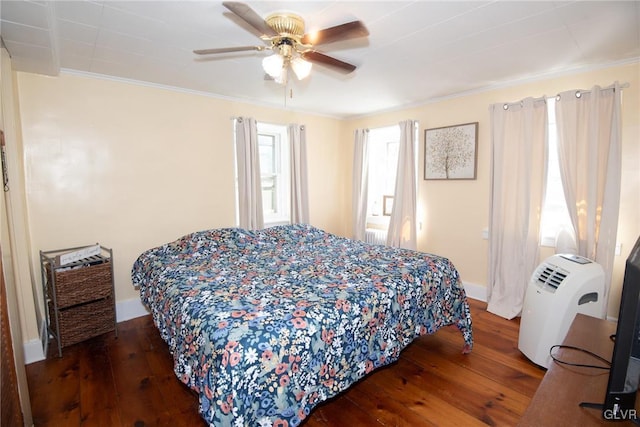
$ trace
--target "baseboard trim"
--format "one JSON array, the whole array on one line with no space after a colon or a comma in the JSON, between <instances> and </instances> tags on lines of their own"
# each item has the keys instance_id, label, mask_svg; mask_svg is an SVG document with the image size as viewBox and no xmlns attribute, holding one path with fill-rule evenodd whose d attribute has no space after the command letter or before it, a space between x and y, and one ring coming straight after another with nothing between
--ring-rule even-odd
<instances>
[{"instance_id":1,"label":"baseboard trim","mask_svg":"<svg viewBox=\"0 0 640 427\"><path fill-rule=\"evenodd\" d=\"M127 300L121 301L116 303L116 316L117 322L121 322L129 320L135 318L147 315L150 313L146 308L141 302L140 298L134 298Z\"/></svg>"},{"instance_id":2,"label":"baseboard trim","mask_svg":"<svg viewBox=\"0 0 640 427\"><path fill-rule=\"evenodd\" d=\"M25 365L43 360L45 359L45 355L44 351L43 344L39 339L34 339L29 341L28 341L23 344L24 360Z\"/></svg>"},{"instance_id":3,"label":"baseboard trim","mask_svg":"<svg viewBox=\"0 0 640 427\"><path fill-rule=\"evenodd\" d=\"M487 302L487 288L484 286L472 283L467 282L463 282L463 286L464 286L467 297L480 301Z\"/></svg>"}]
</instances>

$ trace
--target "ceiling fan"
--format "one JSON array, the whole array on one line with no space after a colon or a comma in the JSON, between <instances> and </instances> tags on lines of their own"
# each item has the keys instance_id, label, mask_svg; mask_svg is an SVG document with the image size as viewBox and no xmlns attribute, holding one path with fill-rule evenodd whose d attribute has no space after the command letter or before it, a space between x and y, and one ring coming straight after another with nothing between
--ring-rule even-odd
<instances>
[{"instance_id":1,"label":"ceiling fan","mask_svg":"<svg viewBox=\"0 0 640 427\"><path fill-rule=\"evenodd\" d=\"M222 2L225 7L260 33L260 38L267 44L255 46L245 46L194 50L194 54L203 55L248 51L256 51L271 50L275 53L264 58L262 62L264 71L278 83L287 84L287 71L290 66L298 79L302 80L309 75L313 63L320 64L344 73L350 73L356 70L356 66L329 56L314 49L315 46L356 38L368 36L369 32L361 21L353 21L318 31L305 34L305 22L300 16L286 12L274 13L263 19L249 6L240 2Z\"/></svg>"}]
</instances>

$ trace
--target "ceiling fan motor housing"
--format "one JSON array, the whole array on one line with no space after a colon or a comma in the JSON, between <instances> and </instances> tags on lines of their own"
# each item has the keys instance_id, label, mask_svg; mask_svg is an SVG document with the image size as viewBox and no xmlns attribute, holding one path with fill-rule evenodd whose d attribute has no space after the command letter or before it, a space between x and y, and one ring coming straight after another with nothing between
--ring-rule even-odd
<instances>
[{"instance_id":1,"label":"ceiling fan motor housing","mask_svg":"<svg viewBox=\"0 0 640 427\"><path fill-rule=\"evenodd\" d=\"M268 16L265 20L270 27L279 34L283 36L288 36L300 39L299 38L304 35L305 27L304 20L298 15L287 13L275 13Z\"/></svg>"}]
</instances>

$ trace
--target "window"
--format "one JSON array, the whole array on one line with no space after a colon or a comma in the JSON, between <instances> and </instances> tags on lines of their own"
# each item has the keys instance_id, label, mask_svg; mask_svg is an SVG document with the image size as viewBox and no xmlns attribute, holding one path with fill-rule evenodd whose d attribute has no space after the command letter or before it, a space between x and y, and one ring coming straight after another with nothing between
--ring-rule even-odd
<instances>
[{"instance_id":1,"label":"window","mask_svg":"<svg viewBox=\"0 0 640 427\"><path fill-rule=\"evenodd\" d=\"M257 123L258 145L262 190L263 217L265 226L270 226L290 223L290 172L288 134L286 126L261 123ZM239 224L238 185L238 178L236 174L236 224Z\"/></svg>"},{"instance_id":2,"label":"window","mask_svg":"<svg viewBox=\"0 0 640 427\"><path fill-rule=\"evenodd\" d=\"M290 178L289 150L286 126L257 123L261 178L262 182L262 194L263 212L265 225L274 225L290 223Z\"/></svg>"},{"instance_id":3,"label":"window","mask_svg":"<svg viewBox=\"0 0 640 427\"><path fill-rule=\"evenodd\" d=\"M398 159L400 132L399 126L392 126L383 128L371 129L369 134L368 147L368 165L369 169L368 188L367 227L388 228L390 205L394 194Z\"/></svg>"},{"instance_id":4,"label":"window","mask_svg":"<svg viewBox=\"0 0 640 427\"><path fill-rule=\"evenodd\" d=\"M572 226L565 199L560 172L559 162L557 148L557 131L555 111L555 98L550 98L547 100L548 114L548 155L547 176L546 193L542 211L540 228L541 240L541 245L546 246L555 246L557 233L564 228L572 231Z\"/></svg>"}]
</instances>

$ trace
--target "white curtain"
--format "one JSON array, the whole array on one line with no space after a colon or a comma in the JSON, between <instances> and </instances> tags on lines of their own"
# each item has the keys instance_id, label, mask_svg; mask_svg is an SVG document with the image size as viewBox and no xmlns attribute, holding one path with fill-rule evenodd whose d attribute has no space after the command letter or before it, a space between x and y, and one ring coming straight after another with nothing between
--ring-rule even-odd
<instances>
[{"instance_id":1,"label":"white curtain","mask_svg":"<svg viewBox=\"0 0 640 427\"><path fill-rule=\"evenodd\" d=\"M489 234L489 262L488 311L508 319L514 318L520 314L528 282L538 262L540 217L546 180L548 122L546 100L527 98L518 103L510 104L495 104L490 107L492 144Z\"/></svg>"},{"instance_id":2,"label":"white curtain","mask_svg":"<svg viewBox=\"0 0 640 427\"><path fill-rule=\"evenodd\" d=\"M236 158L237 164L238 188L239 227L249 229L260 229L264 228L262 200L262 189L259 156L259 152L257 132L257 124L255 119L246 117L239 117L235 119Z\"/></svg>"},{"instance_id":3,"label":"white curtain","mask_svg":"<svg viewBox=\"0 0 640 427\"><path fill-rule=\"evenodd\" d=\"M562 181L568 208L574 229L578 254L593 260L602 266L605 272L606 290L609 288L613 266L619 211L621 176L621 89L617 82L610 87L603 89L596 85L589 91L570 91L559 94L556 106L556 117L558 129L558 152Z\"/></svg>"},{"instance_id":4,"label":"white curtain","mask_svg":"<svg viewBox=\"0 0 640 427\"><path fill-rule=\"evenodd\" d=\"M387 236L387 245L415 250L417 246L416 217L417 204L416 193L416 171L417 148L416 139L416 121L408 120L399 123L400 129L400 135L397 172L393 204Z\"/></svg>"},{"instance_id":5,"label":"white curtain","mask_svg":"<svg viewBox=\"0 0 640 427\"><path fill-rule=\"evenodd\" d=\"M369 171L368 158L368 147L369 129L357 129L354 134L354 157L353 166L352 189L353 211L352 215L353 239L364 241L365 237L368 197L368 175Z\"/></svg>"},{"instance_id":6,"label":"white curtain","mask_svg":"<svg viewBox=\"0 0 640 427\"><path fill-rule=\"evenodd\" d=\"M291 224L302 223L309 223L309 211L307 171L306 138L306 131L304 126L291 123L288 127L288 134L290 146L291 166L291 213Z\"/></svg>"}]
</instances>

